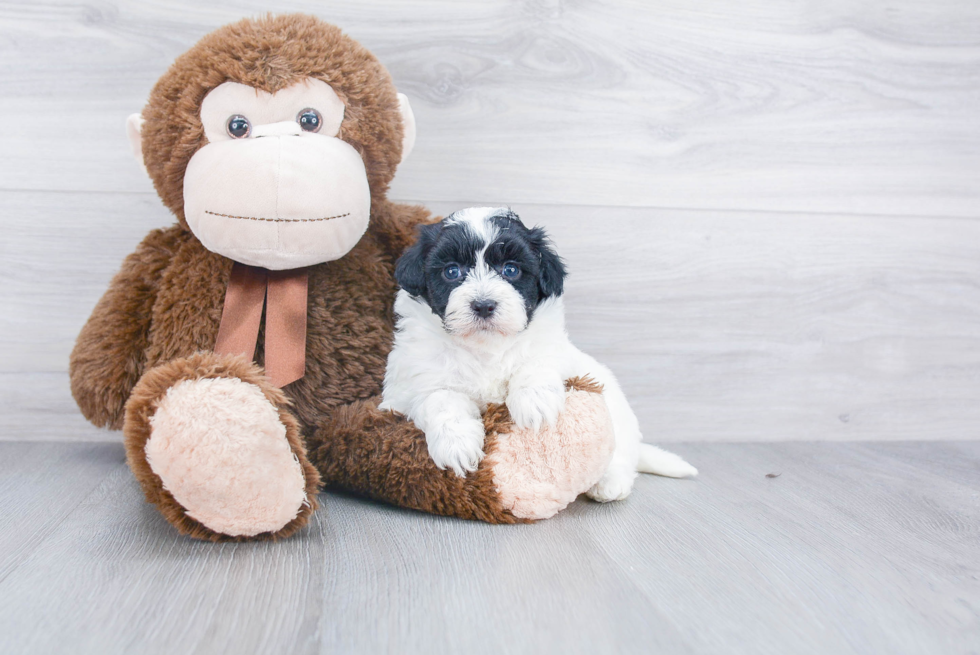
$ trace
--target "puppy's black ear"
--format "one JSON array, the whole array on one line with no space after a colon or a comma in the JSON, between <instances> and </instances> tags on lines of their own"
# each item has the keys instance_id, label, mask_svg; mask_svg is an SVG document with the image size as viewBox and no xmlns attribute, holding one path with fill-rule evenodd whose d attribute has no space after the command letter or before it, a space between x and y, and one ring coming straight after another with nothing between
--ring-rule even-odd
<instances>
[{"instance_id":1,"label":"puppy's black ear","mask_svg":"<svg viewBox=\"0 0 980 655\"><path fill-rule=\"evenodd\" d=\"M528 239L538 253L540 258L539 290L543 299L552 296L560 296L563 292L563 284L566 273L565 265L554 249L544 230L538 226L529 231Z\"/></svg>"},{"instance_id":2,"label":"puppy's black ear","mask_svg":"<svg viewBox=\"0 0 980 655\"><path fill-rule=\"evenodd\" d=\"M400 287L413 296L423 296L426 289L425 273L426 259L434 244L441 229L441 224L419 225L417 241L405 251L395 264L395 277Z\"/></svg>"}]
</instances>

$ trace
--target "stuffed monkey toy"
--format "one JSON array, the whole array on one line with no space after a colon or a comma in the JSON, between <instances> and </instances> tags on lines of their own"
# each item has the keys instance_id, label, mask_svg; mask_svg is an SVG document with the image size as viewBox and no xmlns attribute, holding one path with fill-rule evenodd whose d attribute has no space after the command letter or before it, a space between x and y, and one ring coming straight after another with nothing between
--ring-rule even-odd
<instances>
[{"instance_id":1,"label":"stuffed monkey toy","mask_svg":"<svg viewBox=\"0 0 980 655\"><path fill-rule=\"evenodd\" d=\"M70 361L71 390L82 412L93 424L123 431L128 461L146 496L181 533L209 540L286 538L308 522L322 484L408 508L495 523L514 523L551 516L598 481L612 453L611 427L600 389L586 380L569 380L567 408L556 424L533 435L513 429L504 406L491 406L486 413L486 458L466 479L436 467L429 458L423 434L402 416L377 409L387 356L393 340L394 260L413 242L416 226L435 220L423 208L390 203L385 196L396 169L414 144L415 124L407 99L396 92L389 74L370 53L333 26L306 15L285 15L243 20L210 33L177 60L156 84L141 115L129 118L128 134L162 201L177 217L174 226L152 231L125 261L80 333Z\"/></svg>"}]
</instances>

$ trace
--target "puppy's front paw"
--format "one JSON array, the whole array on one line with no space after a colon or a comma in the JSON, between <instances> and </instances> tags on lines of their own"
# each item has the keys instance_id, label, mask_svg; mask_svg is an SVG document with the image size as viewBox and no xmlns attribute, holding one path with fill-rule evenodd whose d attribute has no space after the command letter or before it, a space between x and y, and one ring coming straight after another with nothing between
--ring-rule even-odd
<instances>
[{"instance_id":1,"label":"puppy's front paw","mask_svg":"<svg viewBox=\"0 0 980 655\"><path fill-rule=\"evenodd\" d=\"M484 456L483 448L485 433L482 421L473 419L460 419L443 423L426 433L426 438L429 455L439 469L451 469L460 477L465 477L468 472L475 471Z\"/></svg>"},{"instance_id":2,"label":"puppy's front paw","mask_svg":"<svg viewBox=\"0 0 980 655\"><path fill-rule=\"evenodd\" d=\"M553 425L564 408L566 394L563 386L546 386L542 385L521 387L511 390L506 400L506 405L516 426L520 428L530 428L537 430L543 425Z\"/></svg>"},{"instance_id":3,"label":"puppy's front paw","mask_svg":"<svg viewBox=\"0 0 980 655\"><path fill-rule=\"evenodd\" d=\"M599 502L608 502L622 500L628 497L632 490L636 473L628 470L608 470L599 481L586 493L589 498Z\"/></svg>"}]
</instances>

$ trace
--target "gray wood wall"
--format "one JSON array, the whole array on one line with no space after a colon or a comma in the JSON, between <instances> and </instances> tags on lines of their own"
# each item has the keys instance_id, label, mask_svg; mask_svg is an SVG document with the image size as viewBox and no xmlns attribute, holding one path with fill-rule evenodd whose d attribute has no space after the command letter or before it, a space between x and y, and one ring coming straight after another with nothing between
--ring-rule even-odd
<instances>
[{"instance_id":1,"label":"gray wood wall","mask_svg":"<svg viewBox=\"0 0 980 655\"><path fill-rule=\"evenodd\" d=\"M570 332L580 345L611 365L630 394L649 440L980 439L980 3L969 0L770 2L476 2L368 0L336 2L181 2L0 2L0 439L113 439L81 420L68 393L66 365L74 337L121 260L149 229L172 222L129 153L122 126L172 60L213 27L267 10L308 11L336 23L375 52L413 103L420 131L416 150L399 172L391 197L424 203L439 213L472 204L511 204L530 222L548 226L571 267L568 297Z\"/></svg>"}]
</instances>

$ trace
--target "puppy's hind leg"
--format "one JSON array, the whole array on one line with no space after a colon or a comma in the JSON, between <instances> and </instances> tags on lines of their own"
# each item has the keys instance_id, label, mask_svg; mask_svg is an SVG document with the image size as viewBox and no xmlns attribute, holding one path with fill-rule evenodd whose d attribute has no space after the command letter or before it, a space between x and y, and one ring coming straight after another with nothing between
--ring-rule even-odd
<instances>
[{"instance_id":1,"label":"puppy's hind leg","mask_svg":"<svg viewBox=\"0 0 980 655\"><path fill-rule=\"evenodd\" d=\"M638 470L639 449L641 438L638 422L615 378L609 370L598 364L591 370L604 386L603 395L609 410L615 436L615 445L611 461L602 477L586 494L591 498L599 502L607 502L625 499L631 493Z\"/></svg>"},{"instance_id":2,"label":"puppy's hind leg","mask_svg":"<svg viewBox=\"0 0 980 655\"><path fill-rule=\"evenodd\" d=\"M642 437L638 421L616 379L609 369L591 359L590 373L604 385L604 396L611 415L615 436L615 448L611 462L600 481L587 492L588 497L600 502L606 502L625 499L631 492L637 472L654 473L670 477L684 477L697 475L697 470L678 456L648 444L641 443Z\"/></svg>"}]
</instances>

